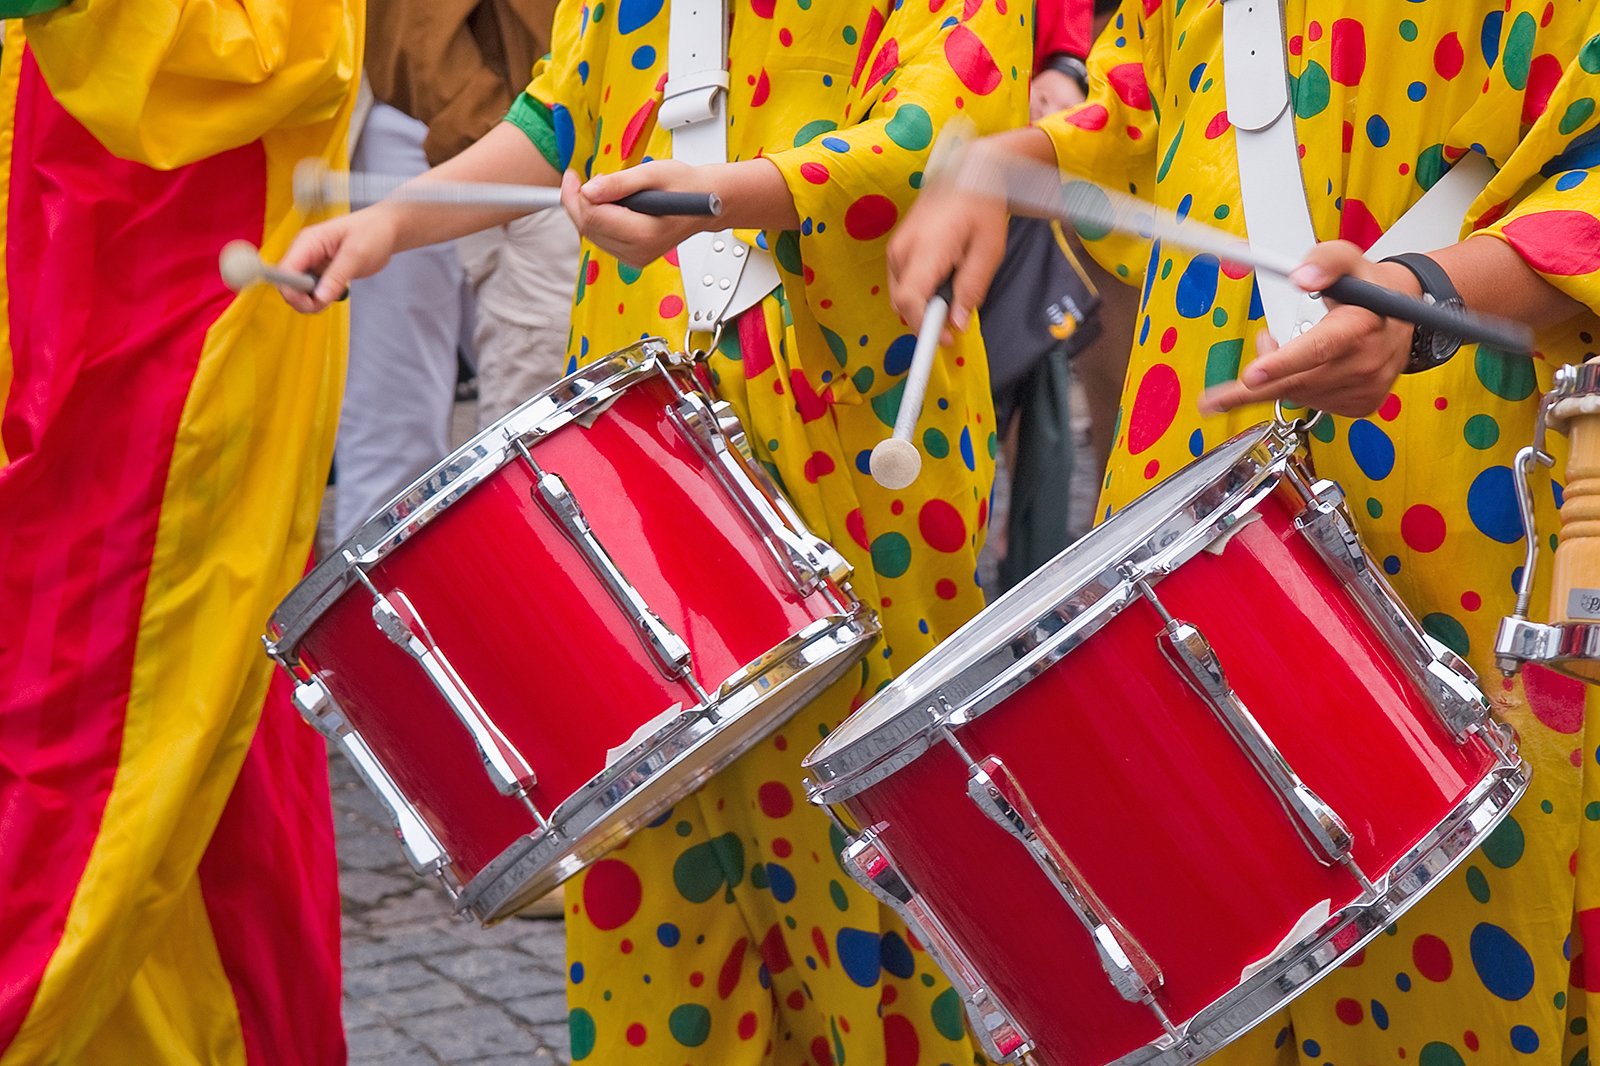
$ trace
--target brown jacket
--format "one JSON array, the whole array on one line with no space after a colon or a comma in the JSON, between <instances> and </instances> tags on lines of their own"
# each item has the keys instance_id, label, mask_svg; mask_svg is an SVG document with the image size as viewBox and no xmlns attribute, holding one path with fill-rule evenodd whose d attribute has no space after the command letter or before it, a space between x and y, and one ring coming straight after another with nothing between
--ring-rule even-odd
<instances>
[{"instance_id":1,"label":"brown jacket","mask_svg":"<svg viewBox=\"0 0 1600 1066\"><path fill-rule=\"evenodd\" d=\"M534 62L548 51L556 0L368 0L365 69L376 98L424 122L430 128L424 147L430 163L436 164L456 154L490 130L504 116L515 98L527 87Z\"/></svg>"}]
</instances>

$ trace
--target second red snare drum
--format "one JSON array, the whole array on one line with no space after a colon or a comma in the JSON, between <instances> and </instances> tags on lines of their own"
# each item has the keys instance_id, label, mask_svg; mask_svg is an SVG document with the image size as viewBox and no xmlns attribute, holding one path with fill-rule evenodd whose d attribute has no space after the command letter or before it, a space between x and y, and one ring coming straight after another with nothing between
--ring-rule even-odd
<instances>
[{"instance_id":1,"label":"second red snare drum","mask_svg":"<svg viewBox=\"0 0 1600 1066\"><path fill-rule=\"evenodd\" d=\"M1481 841L1527 787L1524 766L1463 661L1423 632L1363 549L1334 483L1313 481L1295 458L1296 435L1267 425L1220 446L1134 502L983 612L858 710L806 759L812 801L829 806L850 838L843 861L855 878L903 916L953 979L992 1059L1049 1066L1189 1063L1205 1057L1280 1007L1381 930Z\"/></svg>"},{"instance_id":2,"label":"second red snare drum","mask_svg":"<svg viewBox=\"0 0 1600 1066\"><path fill-rule=\"evenodd\" d=\"M491 923L525 906L640 828L778 726L862 656L878 630L843 582L850 568L831 547L809 534L746 453L736 419L697 387L691 372L660 342L646 341L584 367L485 430L399 496L306 577L273 615L267 649L297 680L296 701L305 717L340 747L388 810L413 866L439 875L459 909Z\"/></svg>"}]
</instances>

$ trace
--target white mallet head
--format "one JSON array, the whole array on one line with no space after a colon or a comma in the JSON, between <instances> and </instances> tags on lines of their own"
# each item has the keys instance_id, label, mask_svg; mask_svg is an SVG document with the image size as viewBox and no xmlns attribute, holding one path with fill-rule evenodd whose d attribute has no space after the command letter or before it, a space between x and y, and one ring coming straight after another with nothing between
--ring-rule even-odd
<instances>
[{"instance_id":1,"label":"white mallet head","mask_svg":"<svg viewBox=\"0 0 1600 1066\"><path fill-rule=\"evenodd\" d=\"M257 248L247 240L234 240L225 245L219 256L219 272L225 284L230 290L238 292L263 278L263 265Z\"/></svg>"},{"instance_id":2,"label":"white mallet head","mask_svg":"<svg viewBox=\"0 0 1600 1066\"><path fill-rule=\"evenodd\" d=\"M921 454L915 445L899 437L890 437L876 444L870 453L869 470L874 480L882 487L893 490L904 489L913 483L919 475L922 462Z\"/></svg>"}]
</instances>

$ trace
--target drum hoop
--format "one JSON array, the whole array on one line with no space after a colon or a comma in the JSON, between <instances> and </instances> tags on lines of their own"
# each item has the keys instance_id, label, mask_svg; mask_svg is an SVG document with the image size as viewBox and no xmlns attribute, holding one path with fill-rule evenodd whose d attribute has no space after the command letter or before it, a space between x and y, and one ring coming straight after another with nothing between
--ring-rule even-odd
<instances>
[{"instance_id":1,"label":"drum hoop","mask_svg":"<svg viewBox=\"0 0 1600 1066\"><path fill-rule=\"evenodd\" d=\"M922 675L937 670L935 652L900 677L895 686L924 684L923 692L865 734L841 742L838 730L806 757L808 797L815 803L835 803L879 783L925 753L942 724L961 725L993 708L1084 642L1140 596L1135 582L1122 572L1129 564L1155 575L1171 572L1236 527L1286 478L1307 485L1295 456L1302 438L1279 423L1264 423L1242 433L1213 450L1220 451L1250 440L1230 466L1177 500L1144 538L1063 590L1049 609L1021 614L956 658L960 666L924 679ZM1026 586L1026 582L949 638L952 645ZM865 714L882 693L854 713Z\"/></svg>"},{"instance_id":2,"label":"drum hoop","mask_svg":"<svg viewBox=\"0 0 1600 1066\"><path fill-rule=\"evenodd\" d=\"M513 440L529 444L563 427L651 375L666 372L677 358L665 341L650 337L583 366L540 392L468 440L398 494L341 543L291 590L271 615L269 650L277 657L292 661L301 640L318 619L356 583L347 554L363 569L377 563L518 456Z\"/></svg>"}]
</instances>

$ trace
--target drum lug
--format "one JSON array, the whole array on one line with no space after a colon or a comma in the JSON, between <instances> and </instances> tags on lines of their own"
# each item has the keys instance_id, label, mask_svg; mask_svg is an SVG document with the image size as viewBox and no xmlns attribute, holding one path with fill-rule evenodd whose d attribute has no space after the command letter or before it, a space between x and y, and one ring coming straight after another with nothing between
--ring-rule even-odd
<instances>
[{"instance_id":1,"label":"drum lug","mask_svg":"<svg viewBox=\"0 0 1600 1066\"><path fill-rule=\"evenodd\" d=\"M731 405L721 400L710 403L699 393L678 388L679 400L673 411L681 432L694 443L723 487L730 493L782 568L792 576L800 593L808 596L828 581L841 582L851 574L852 566L825 541L796 532L807 528L755 459Z\"/></svg>"},{"instance_id":2,"label":"drum lug","mask_svg":"<svg viewBox=\"0 0 1600 1066\"><path fill-rule=\"evenodd\" d=\"M1458 655L1425 633L1387 581L1375 570L1344 508L1344 494L1338 484L1323 479L1307 487L1300 485L1307 498L1306 508L1294 522L1349 591L1397 657L1404 662L1423 691L1440 723L1460 741L1482 727L1489 717L1489 701L1478 688L1476 674Z\"/></svg>"},{"instance_id":3,"label":"drum lug","mask_svg":"<svg viewBox=\"0 0 1600 1066\"><path fill-rule=\"evenodd\" d=\"M1262 727L1232 689L1218 656L1202 631L1194 625L1174 618L1147 583L1140 583L1140 591L1162 617L1164 625L1156 640L1164 657L1184 679L1192 691L1207 704L1268 785L1274 790L1306 845L1323 864L1331 865L1348 862L1354 838L1334 810L1303 782Z\"/></svg>"},{"instance_id":4,"label":"drum lug","mask_svg":"<svg viewBox=\"0 0 1600 1066\"><path fill-rule=\"evenodd\" d=\"M1167 1024L1167 1020L1154 995L1164 980L1158 965L1124 927L1112 916L1041 819L1013 773L994 755L975 761L950 730L944 729L945 738L968 765L968 797L989 818L1025 846L1090 935L1101 964L1112 985L1123 999L1148 1006Z\"/></svg>"},{"instance_id":5,"label":"drum lug","mask_svg":"<svg viewBox=\"0 0 1600 1066\"><path fill-rule=\"evenodd\" d=\"M1033 1043L991 991L962 948L899 871L875 827L871 827L850 838L841 856L842 865L852 878L881 903L896 912L952 982L964 1005L973 1029L987 1057L997 1064L1022 1063L1032 1050Z\"/></svg>"},{"instance_id":6,"label":"drum lug","mask_svg":"<svg viewBox=\"0 0 1600 1066\"><path fill-rule=\"evenodd\" d=\"M691 674L692 656L688 644L653 611L637 588L628 580L594 532L583 511L564 479L557 474L542 469L520 440L514 444L534 477L530 496L560 528L568 541L579 551L592 572L603 584L611 598L627 617L636 634L664 675L669 678L685 680L694 688L704 706L709 700Z\"/></svg>"},{"instance_id":7,"label":"drum lug","mask_svg":"<svg viewBox=\"0 0 1600 1066\"><path fill-rule=\"evenodd\" d=\"M353 572L373 596L372 618L380 632L418 664L472 738L484 766L496 788L503 795L524 797L537 782L537 776L532 767L485 711L439 647L413 605L401 590L395 588L389 596L380 592L350 556Z\"/></svg>"},{"instance_id":8,"label":"drum lug","mask_svg":"<svg viewBox=\"0 0 1600 1066\"><path fill-rule=\"evenodd\" d=\"M435 835L376 758L361 735L353 729L332 694L319 677L296 682L291 701L304 719L330 742L338 746L363 782L378 798L384 807L410 865L421 875L437 874L453 897L460 893L460 883L454 876L451 860Z\"/></svg>"}]
</instances>

